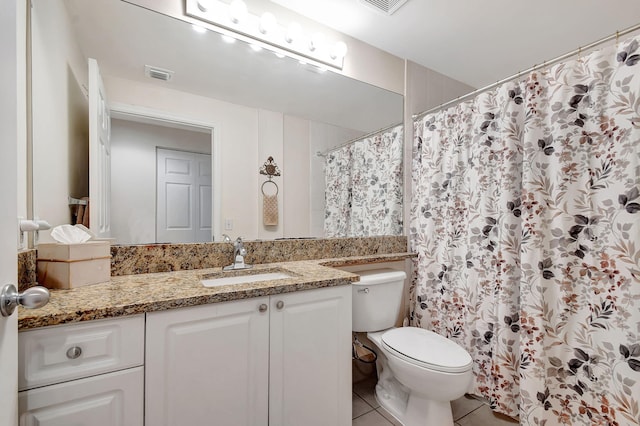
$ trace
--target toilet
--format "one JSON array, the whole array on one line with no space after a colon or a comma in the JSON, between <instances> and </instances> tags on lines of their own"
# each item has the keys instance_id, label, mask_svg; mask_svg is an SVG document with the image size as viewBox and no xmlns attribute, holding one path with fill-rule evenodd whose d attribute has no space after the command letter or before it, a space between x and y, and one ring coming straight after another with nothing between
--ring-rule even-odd
<instances>
[{"instance_id":1,"label":"toilet","mask_svg":"<svg viewBox=\"0 0 640 426\"><path fill-rule=\"evenodd\" d=\"M472 381L472 358L466 350L449 339L430 331L415 327L394 328L400 310L406 273L391 269L379 269L359 271L351 269L353 273L360 275L360 281L353 284L353 332L366 332L369 339L376 347L377 357L376 365L378 376L375 392L378 403L405 426L453 426L453 421L450 402L464 395Z\"/></svg>"}]
</instances>

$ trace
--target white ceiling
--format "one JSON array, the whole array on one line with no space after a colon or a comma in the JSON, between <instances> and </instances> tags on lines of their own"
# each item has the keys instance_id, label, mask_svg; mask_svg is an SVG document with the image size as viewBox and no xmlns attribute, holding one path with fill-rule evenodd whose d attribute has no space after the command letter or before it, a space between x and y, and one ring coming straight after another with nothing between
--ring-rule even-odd
<instances>
[{"instance_id":1,"label":"white ceiling","mask_svg":"<svg viewBox=\"0 0 640 426\"><path fill-rule=\"evenodd\" d=\"M583 46L640 22L640 0L630 0L410 0L390 17L356 0L272 0L273 2L323 24L395 55L415 62L475 87L481 87Z\"/></svg>"}]
</instances>

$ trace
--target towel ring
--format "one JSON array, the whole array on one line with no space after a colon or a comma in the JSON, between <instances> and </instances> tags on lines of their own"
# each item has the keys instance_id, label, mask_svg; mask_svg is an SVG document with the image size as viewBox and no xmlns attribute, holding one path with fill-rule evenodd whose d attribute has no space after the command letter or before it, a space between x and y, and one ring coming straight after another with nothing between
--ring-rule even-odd
<instances>
[{"instance_id":1,"label":"towel ring","mask_svg":"<svg viewBox=\"0 0 640 426\"><path fill-rule=\"evenodd\" d=\"M278 195L279 191L279 188L277 184L272 180L268 180L264 182L263 183L261 187L261 191L264 196L267 196L267 194L265 194L264 189L265 184L270 183L274 185L276 189L276 193L273 195Z\"/></svg>"}]
</instances>

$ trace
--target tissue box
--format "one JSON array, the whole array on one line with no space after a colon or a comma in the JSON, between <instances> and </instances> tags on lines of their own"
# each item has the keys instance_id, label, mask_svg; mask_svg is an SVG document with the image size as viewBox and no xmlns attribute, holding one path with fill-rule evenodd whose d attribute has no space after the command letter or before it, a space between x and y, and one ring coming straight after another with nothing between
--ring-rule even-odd
<instances>
[{"instance_id":1,"label":"tissue box","mask_svg":"<svg viewBox=\"0 0 640 426\"><path fill-rule=\"evenodd\" d=\"M68 289L81 286L110 281L110 245L108 241L89 241L84 243L73 244L53 243L40 243L37 248L37 279L40 284L53 289Z\"/></svg>"}]
</instances>

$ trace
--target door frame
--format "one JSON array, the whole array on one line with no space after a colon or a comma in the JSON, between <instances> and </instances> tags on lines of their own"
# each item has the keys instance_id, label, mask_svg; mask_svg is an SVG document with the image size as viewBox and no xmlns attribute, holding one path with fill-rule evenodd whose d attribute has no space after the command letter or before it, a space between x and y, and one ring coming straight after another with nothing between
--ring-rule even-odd
<instances>
[{"instance_id":1,"label":"door frame","mask_svg":"<svg viewBox=\"0 0 640 426\"><path fill-rule=\"evenodd\" d=\"M221 126L217 123L197 120L187 117L149 108L127 104L114 102L109 104L111 111L111 118L154 124L162 123L165 126L188 130L205 130L210 132L211 136L212 178L213 203L212 210L212 231L213 241L221 241L222 235L222 220L221 216L222 190L222 181L220 153L221 152L220 141Z\"/></svg>"}]
</instances>

